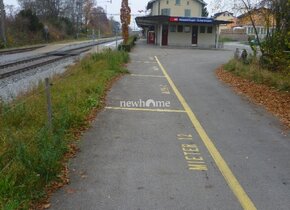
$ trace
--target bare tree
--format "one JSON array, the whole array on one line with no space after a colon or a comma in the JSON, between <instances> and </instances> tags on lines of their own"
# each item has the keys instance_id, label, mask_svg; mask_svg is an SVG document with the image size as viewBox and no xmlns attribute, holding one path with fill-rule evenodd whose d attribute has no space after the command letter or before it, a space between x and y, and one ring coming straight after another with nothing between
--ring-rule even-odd
<instances>
[{"instance_id":1,"label":"bare tree","mask_svg":"<svg viewBox=\"0 0 290 210\"><path fill-rule=\"evenodd\" d=\"M84 0L83 12L84 14L84 22L86 27L88 27L89 21L92 14L93 9L95 4L95 1L93 0Z\"/></svg>"},{"instance_id":2,"label":"bare tree","mask_svg":"<svg viewBox=\"0 0 290 210\"><path fill-rule=\"evenodd\" d=\"M19 3L22 9L26 10L29 9L34 13L40 18L45 19L51 18L55 18L59 17L64 1L65 0L18 0Z\"/></svg>"},{"instance_id":3,"label":"bare tree","mask_svg":"<svg viewBox=\"0 0 290 210\"><path fill-rule=\"evenodd\" d=\"M261 2L262 1L250 0L240 0L241 2L241 6L239 7L241 11L244 11L249 18L254 30L257 42L261 52L263 56L264 54L264 50L262 46L261 47L261 42L258 31L256 25L256 20L254 16L255 12L257 12L260 6Z\"/></svg>"},{"instance_id":4,"label":"bare tree","mask_svg":"<svg viewBox=\"0 0 290 210\"><path fill-rule=\"evenodd\" d=\"M100 38L101 34L102 33L110 33L110 24L105 11L104 8L100 7L93 7L89 20L89 27L93 28L98 30L98 35Z\"/></svg>"},{"instance_id":5,"label":"bare tree","mask_svg":"<svg viewBox=\"0 0 290 210\"><path fill-rule=\"evenodd\" d=\"M215 13L227 11L232 11L234 8L236 4L236 1L238 0L211 0L209 4L212 13Z\"/></svg>"},{"instance_id":6,"label":"bare tree","mask_svg":"<svg viewBox=\"0 0 290 210\"><path fill-rule=\"evenodd\" d=\"M16 13L16 11L17 11L15 6L13 5L5 5L6 17L6 18L11 19L13 19L15 17Z\"/></svg>"}]
</instances>

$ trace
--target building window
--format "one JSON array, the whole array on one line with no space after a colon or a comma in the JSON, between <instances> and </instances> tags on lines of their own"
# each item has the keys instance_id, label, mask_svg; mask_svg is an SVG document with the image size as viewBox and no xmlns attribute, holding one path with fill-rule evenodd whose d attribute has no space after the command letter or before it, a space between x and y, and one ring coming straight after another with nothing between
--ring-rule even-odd
<instances>
[{"instance_id":1,"label":"building window","mask_svg":"<svg viewBox=\"0 0 290 210\"><path fill-rule=\"evenodd\" d=\"M170 32L176 32L176 25L170 25Z\"/></svg>"},{"instance_id":2,"label":"building window","mask_svg":"<svg viewBox=\"0 0 290 210\"><path fill-rule=\"evenodd\" d=\"M184 32L186 33L190 33L190 26L184 26Z\"/></svg>"},{"instance_id":3,"label":"building window","mask_svg":"<svg viewBox=\"0 0 290 210\"><path fill-rule=\"evenodd\" d=\"M178 25L177 30L179 32L183 32L183 26L182 25Z\"/></svg>"},{"instance_id":4,"label":"building window","mask_svg":"<svg viewBox=\"0 0 290 210\"><path fill-rule=\"evenodd\" d=\"M207 28L207 33L212 33L213 32L213 28L214 27L210 26L208 27Z\"/></svg>"},{"instance_id":5,"label":"building window","mask_svg":"<svg viewBox=\"0 0 290 210\"><path fill-rule=\"evenodd\" d=\"M166 1L167 5L169 4L169 0Z\"/></svg>"},{"instance_id":6,"label":"building window","mask_svg":"<svg viewBox=\"0 0 290 210\"><path fill-rule=\"evenodd\" d=\"M166 8L167 9L161 9L161 15L170 16L170 9Z\"/></svg>"},{"instance_id":7,"label":"building window","mask_svg":"<svg viewBox=\"0 0 290 210\"><path fill-rule=\"evenodd\" d=\"M180 0L176 0L175 3L176 5L180 5Z\"/></svg>"},{"instance_id":8,"label":"building window","mask_svg":"<svg viewBox=\"0 0 290 210\"><path fill-rule=\"evenodd\" d=\"M191 15L191 10L189 9L185 9L184 16L186 17L190 17Z\"/></svg>"},{"instance_id":9,"label":"building window","mask_svg":"<svg viewBox=\"0 0 290 210\"><path fill-rule=\"evenodd\" d=\"M255 28L251 27L251 34L254 34L254 29Z\"/></svg>"},{"instance_id":10,"label":"building window","mask_svg":"<svg viewBox=\"0 0 290 210\"><path fill-rule=\"evenodd\" d=\"M187 1L187 5L189 5L189 1Z\"/></svg>"},{"instance_id":11,"label":"building window","mask_svg":"<svg viewBox=\"0 0 290 210\"><path fill-rule=\"evenodd\" d=\"M205 26L200 26L200 33L205 33Z\"/></svg>"}]
</instances>

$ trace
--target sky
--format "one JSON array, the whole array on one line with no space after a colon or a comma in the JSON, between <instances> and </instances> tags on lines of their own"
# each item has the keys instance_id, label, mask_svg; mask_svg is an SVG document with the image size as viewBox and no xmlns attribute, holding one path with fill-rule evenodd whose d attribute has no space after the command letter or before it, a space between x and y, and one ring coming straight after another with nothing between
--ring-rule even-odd
<instances>
[{"instance_id":1,"label":"sky","mask_svg":"<svg viewBox=\"0 0 290 210\"><path fill-rule=\"evenodd\" d=\"M111 5L110 0L95 0L97 5L103 7L105 10L107 7L107 12L108 16L112 16L109 14L113 14L115 20L120 21L119 16L121 4L121 0L112 0L112 4ZM145 9L149 0L129 0L129 5L131 9L131 14L133 15L132 20L136 17L135 15L141 16L145 15L145 13L141 13L137 11L142 10L146 11L145 10ZM4 0L4 4L13 5L17 6L18 5L17 0ZM131 27L135 28L136 26L134 22L136 21L132 21L131 22ZM205 2L209 3L213 0L205 0ZM210 12L211 12L210 8L209 11Z\"/></svg>"}]
</instances>

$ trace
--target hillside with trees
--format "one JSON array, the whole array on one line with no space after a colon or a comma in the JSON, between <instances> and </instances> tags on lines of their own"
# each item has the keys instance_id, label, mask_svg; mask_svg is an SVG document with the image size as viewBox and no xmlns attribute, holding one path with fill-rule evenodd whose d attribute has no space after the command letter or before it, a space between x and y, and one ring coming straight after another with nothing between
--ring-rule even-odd
<instances>
[{"instance_id":1,"label":"hillside with trees","mask_svg":"<svg viewBox=\"0 0 290 210\"><path fill-rule=\"evenodd\" d=\"M0 18L4 21L1 22L1 33L0 48L21 46L23 45L36 44L75 38L82 38L105 37L112 36L115 32L115 28L120 28L120 23L116 22L113 18L114 17L108 18L105 10L101 7L97 6L94 0L18 0L20 7L16 9L13 5L5 5L2 10ZM2 1L0 0L0 7Z\"/></svg>"}]
</instances>

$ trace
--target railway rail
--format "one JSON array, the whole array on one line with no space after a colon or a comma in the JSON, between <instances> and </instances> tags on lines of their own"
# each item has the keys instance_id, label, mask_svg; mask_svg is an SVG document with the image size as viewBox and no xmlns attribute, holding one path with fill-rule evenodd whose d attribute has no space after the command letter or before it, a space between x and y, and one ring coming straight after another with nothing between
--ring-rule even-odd
<instances>
[{"instance_id":1,"label":"railway rail","mask_svg":"<svg viewBox=\"0 0 290 210\"><path fill-rule=\"evenodd\" d=\"M93 47L97 45L100 45L106 43L114 41L112 40L105 40L96 43L92 43L85 45L77 47L72 48L74 49L64 50L54 51L44 54L37 56L32 57L17 61L0 65L0 79L2 79L33 69L53 63L67 58L70 57L76 56L89 50Z\"/></svg>"},{"instance_id":2,"label":"railway rail","mask_svg":"<svg viewBox=\"0 0 290 210\"><path fill-rule=\"evenodd\" d=\"M45 45L40 45L38 46L29 47L23 48L12 49L6 50L1 50L0 52L0 56L3 55L14 54L19 53L26 52L41 48L47 46Z\"/></svg>"}]
</instances>

